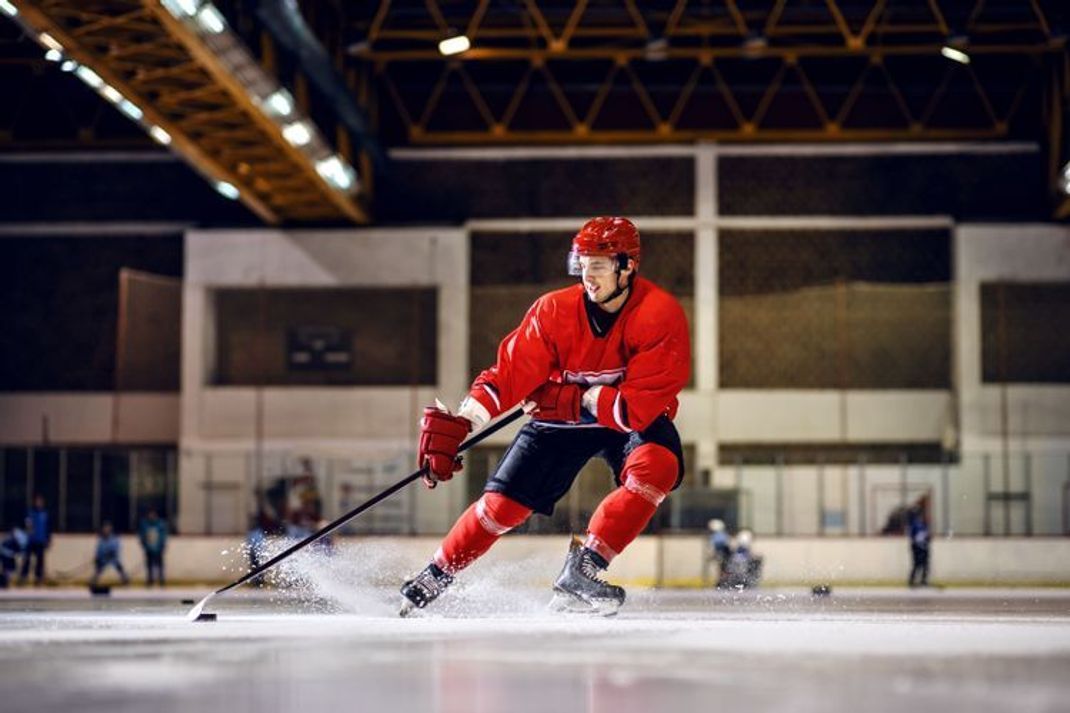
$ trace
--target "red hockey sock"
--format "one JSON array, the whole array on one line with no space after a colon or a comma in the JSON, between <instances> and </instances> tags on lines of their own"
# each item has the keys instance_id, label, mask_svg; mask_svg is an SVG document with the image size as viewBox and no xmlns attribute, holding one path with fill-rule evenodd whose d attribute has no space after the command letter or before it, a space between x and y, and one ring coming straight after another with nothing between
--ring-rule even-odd
<instances>
[{"instance_id":1,"label":"red hockey sock","mask_svg":"<svg viewBox=\"0 0 1070 713\"><path fill-rule=\"evenodd\" d=\"M499 537L523 522L532 513L531 509L499 493L487 492L467 509L453 526L434 555L433 560L440 568L451 573L461 570L489 550Z\"/></svg>"},{"instance_id":2,"label":"red hockey sock","mask_svg":"<svg viewBox=\"0 0 1070 713\"><path fill-rule=\"evenodd\" d=\"M608 495L600 504L590 520L587 539L584 544L609 562L637 537L647 524L661 502L676 483L678 468L677 458L668 448L655 444L644 444L628 455L621 476L622 485Z\"/></svg>"}]
</instances>

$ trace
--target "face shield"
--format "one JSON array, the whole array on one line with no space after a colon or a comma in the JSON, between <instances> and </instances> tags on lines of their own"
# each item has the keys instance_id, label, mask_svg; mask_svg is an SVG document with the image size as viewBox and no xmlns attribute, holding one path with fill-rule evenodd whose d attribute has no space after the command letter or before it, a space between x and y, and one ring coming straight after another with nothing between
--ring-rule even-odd
<instances>
[{"instance_id":1,"label":"face shield","mask_svg":"<svg viewBox=\"0 0 1070 713\"><path fill-rule=\"evenodd\" d=\"M596 277L611 275L617 267L617 261L611 256L593 256L581 255L574 251L569 251L567 267L569 275L579 277L585 275Z\"/></svg>"}]
</instances>

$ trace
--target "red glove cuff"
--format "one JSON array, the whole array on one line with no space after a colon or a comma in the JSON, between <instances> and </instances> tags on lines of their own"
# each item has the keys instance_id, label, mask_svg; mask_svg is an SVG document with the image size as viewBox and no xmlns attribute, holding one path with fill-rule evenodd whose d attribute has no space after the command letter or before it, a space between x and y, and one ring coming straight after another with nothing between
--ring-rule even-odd
<instances>
[{"instance_id":1,"label":"red glove cuff","mask_svg":"<svg viewBox=\"0 0 1070 713\"><path fill-rule=\"evenodd\" d=\"M433 479L442 481L451 479L454 472L461 470L461 463L457 456L460 445L471 430L471 423L466 419L449 413L434 407L426 407L421 422L421 433L418 452L418 466L428 468Z\"/></svg>"},{"instance_id":2,"label":"red glove cuff","mask_svg":"<svg viewBox=\"0 0 1070 713\"><path fill-rule=\"evenodd\" d=\"M629 432L633 430L629 425L626 404L618 389L608 386L602 386L599 393L596 409L597 413L597 420L600 424L621 432Z\"/></svg>"}]
</instances>

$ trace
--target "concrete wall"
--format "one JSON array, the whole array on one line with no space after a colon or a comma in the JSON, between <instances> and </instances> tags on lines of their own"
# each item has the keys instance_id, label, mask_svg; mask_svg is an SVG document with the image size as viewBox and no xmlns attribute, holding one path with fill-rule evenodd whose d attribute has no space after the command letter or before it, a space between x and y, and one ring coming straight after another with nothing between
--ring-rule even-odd
<instances>
[{"instance_id":1,"label":"concrete wall","mask_svg":"<svg viewBox=\"0 0 1070 713\"><path fill-rule=\"evenodd\" d=\"M135 444L158 444L175 443L178 438L179 395L169 393L27 393L11 394L0 394L0 443L7 445L24 445L53 443L98 445L112 443Z\"/></svg>"},{"instance_id":2,"label":"concrete wall","mask_svg":"<svg viewBox=\"0 0 1070 713\"><path fill-rule=\"evenodd\" d=\"M1001 385L982 384L981 314L980 291L982 282L1070 282L1070 227L1054 225L986 225L958 225L955 231L956 367L959 394L962 448L966 451L999 450L1003 444L1004 425L1001 416ZM1006 426L1010 448L1016 451L1070 451L1070 385L1013 384L1005 387L1009 416Z\"/></svg>"},{"instance_id":3,"label":"concrete wall","mask_svg":"<svg viewBox=\"0 0 1070 713\"><path fill-rule=\"evenodd\" d=\"M903 537L882 538L759 538L755 550L764 557L765 585L863 584L904 585L910 564L908 545ZM1070 538L937 538L933 545L931 577L935 583L969 585L1070 585ZM698 536L643 536L611 564L610 580L638 586L700 586L704 576L704 539ZM512 536L507 536L464 576L490 576L521 584L549 584L561 566L568 540L565 536ZM182 536L170 539L165 562L170 583L225 583L247 571L239 537ZM423 565L440 542L436 537L405 538L352 538L341 541L338 556L342 563L360 571L360 580L391 584ZM50 576L62 584L85 581L90 576L94 538L88 535L56 536L48 558ZM138 578L143 570L141 551L134 537L123 537L122 542L124 565Z\"/></svg>"},{"instance_id":4,"label":"concrete wall","mask_svg":"<svg viewBox=\"0 0 1070 713\"><path fill-rule=\"evenodd\" d=\"M191 231L187 236L183 302L181 432L182 465L179 528L184 532L212 531L242 531L251 505L249 472L246 466L217 467L263 447L312 454L333 453L370 461L411 449L416 441L420 408L440 394L444 399L459 398L466 388L468 324L468 239L464 230L433 227L429 228L289 232L278 230L233 231ZM370 388L277 388L215 387L211 383L214 326L211 299L214 288L267 287L438 287L439 360L437 388L380 387ZM412 518L421 531L444 530L459 501L444 509L421 492L414 497ZM208 508L218 510L207 518Z\"/></svg>"}]
</instances>

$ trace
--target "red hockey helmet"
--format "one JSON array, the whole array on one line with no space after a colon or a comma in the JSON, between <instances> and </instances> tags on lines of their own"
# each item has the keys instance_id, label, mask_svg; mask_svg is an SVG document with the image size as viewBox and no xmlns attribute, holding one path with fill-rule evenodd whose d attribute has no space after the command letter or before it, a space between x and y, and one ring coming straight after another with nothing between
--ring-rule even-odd
<instances>
[{"instance_id":1,"label":"red hockey helmet","mask_svg":"<svg viewBox=\"0 0 1070 713\"><path fill-rule=\"evenodd\" d=\"M579 256L604 256L621 258L621 270L627 265L626 261L629 257L638 265L640 258L640 235L636 226L626 218L618 217L598 217L587 221L573 238L568 264L570 275L579 275Z\"/></svg>"}]
</instances>

